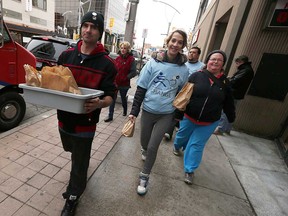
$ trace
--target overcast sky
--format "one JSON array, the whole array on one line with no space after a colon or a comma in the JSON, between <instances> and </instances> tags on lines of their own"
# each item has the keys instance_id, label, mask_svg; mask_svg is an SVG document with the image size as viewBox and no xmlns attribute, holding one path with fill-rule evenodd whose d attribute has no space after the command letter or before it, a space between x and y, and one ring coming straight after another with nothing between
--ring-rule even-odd
<instances>
[{"instance_id":1,"label":"overcast sky","mask_svg":"<svg viewBox=\"0 0 288 216\"><path fill-rule=\"evenodd\" d=\"M143 29L148 29L147 39L145 39L145 43L149 43L155 46L157 45L162 46L165 36L160 34L166 34L168 29L168 23L171 22L170 32L173 27L184 29L187 33L193 29L199 6L200 0L165 0L161 1L173 6L171 7L163 3L152 1L154 0L140 0L137 9L137 14L135 28L136 32L136 36L135 45L141 47L142 47L143 43L142 32L143 34ZM175 11L177 10L181 13L179 14Z\"/></svg>"}]
</instances>

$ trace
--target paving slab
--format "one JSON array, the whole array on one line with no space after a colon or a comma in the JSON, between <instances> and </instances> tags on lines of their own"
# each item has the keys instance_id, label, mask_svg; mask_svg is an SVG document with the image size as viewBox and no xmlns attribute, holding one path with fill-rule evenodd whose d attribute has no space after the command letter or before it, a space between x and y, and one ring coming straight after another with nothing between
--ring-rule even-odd
<instances>
[{"instance_id":1,"label":"paving slab","mask_svg":"<svg viewBox=\"0 0 288 216\"><path fill-rule=\"evenodd\" d=\"M246 166L253 167L257 169L263 169L288 173L287 167L283 160L275 141L261 138L253 136L243 133L235 131L231 131L231 136L217 136L225 151L232 164L240 164Z\"/></svg>"},{"instance_id":2,"label":"paving slab","mask_svg":"<svg viewBox=\"0 0 288 216\"><path fill-rule=\"evenodd\" d=\"M217 136L225 152L229 158L232 166L243 187L246 194L257 215L262 216L288 216L288 169L275 142L271 140L268 140L239 132L232 131L232 136Z\"/></svg>"},{"instance_id":3,"label":"paving slab","mask_svg":"<svg viewBox=\"0 0 288 216\"><path fill-rule=\"evenodd\" d=\"M262 170L244 166L238 165L234 165L234 168L239 178L256 213L260 216L288 216L288 189L288 177L287 173L268 171L270 170Z\"/></svg>"}]
</instances>

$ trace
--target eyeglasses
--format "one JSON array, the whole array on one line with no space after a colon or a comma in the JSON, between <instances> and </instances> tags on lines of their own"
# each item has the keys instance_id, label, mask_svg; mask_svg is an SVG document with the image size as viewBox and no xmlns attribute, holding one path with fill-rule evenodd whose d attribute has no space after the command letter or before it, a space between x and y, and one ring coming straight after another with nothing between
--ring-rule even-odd
<instances>
[{"instance_id":1,"label":"eyeglasses","mask_svg":"<svg viewBox=\"0 0 288 216\"><path fill-rule=\"evenodd\" d=\"M218 59L212 58L214 59L209 59L210 61L215 62L223 62L223 60L219 59Z\"/></svg>"}]
</instances>

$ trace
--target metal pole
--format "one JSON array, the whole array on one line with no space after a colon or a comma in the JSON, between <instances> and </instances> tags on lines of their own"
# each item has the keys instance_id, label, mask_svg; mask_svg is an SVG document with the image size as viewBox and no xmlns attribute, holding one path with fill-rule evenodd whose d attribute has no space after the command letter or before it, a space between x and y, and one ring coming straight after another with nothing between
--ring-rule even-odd
<instances>
[{"instance_id":1,"label":"metal pole","mask_svg":"<svg viewBox=\"0 0 288 216\"><path fill-rule=\"evenodd\" d=\"M171 22L168 22L168 26L167 35L168 37L170 29L171 25Z\"/></svg>"},{"instance_id":2,"label":"metal pole","mask_svg":"<svg viewBox=\"0 0 288 216\"><path fill-rule=\"evenodd\" d=\"M174 16L176 12L179 14L181 13L176 9L176 8L169 4L165 2L158 0L153 0L154 2L158 2L166 5L170 7L175 10L174 14L170 22L168 22L168 28L166 36L170 35L169 34L170 29L172 21L173 21ZM165 47L165 43L164 41L163 48Z\"/></svg>"},{"instance_id":3,"label":"metal pole","mask_svg":"<svg viewBox=\"0 0 288 216\"><path fill-rule=\"evenodd\" d=\"M81 10L82 4L81 0L79 1L78 16L78 23L77 34L80 35L80 31L81 21Z\"/></svg>"},{"instance_id":4,"label":"metal pole","mask_svg":"<svg viewBox=\"0 0 288 216\"><path fill-rule=\"evenodd\" d=\"M145 44L145 38L144 36L143 42L141 56L140 61L140 65L139 74L142 67L142 63L143 55Z\"/></svg>"},{"instance_id":5,"label":"metal pole","mask_svg":"<svg viewBox=\"0 0 288 216\"><path fill-rule=\"evenodd\" d=\"M165 2L158 0L153 0L154 2L158 2L166 5L172 8L179 14L181 13L176 9L176 8L169 4Z\"/></svg>"},{"instance_id":6,"label":"metal pole","mask_svg":"<svg viewBox=\"0 0 288 216\"><path fill-rule=\"evenodd\" d=\"M4 31L3 14L3 7L2 0L0 0L0 48L2 48L4 44L4 33L3 35Z\"/></svg>"},{"instance_id":7,"label":"metal pole","mask_svg":"<svg viewBox=\"0 0 288 216\"><path fill-rule=\"evenodd\" d=\"M166 37L168 37L171 25L171 22L168 22L168 29L167 30ZM165 41L164 39L163 48L165 48ZM164 35L164 34L163 33L163 35Z\"/></svg>"},{"instance_id":8,"label":"metal pole","mask_svg":"<svg viewBox=\"0 0 288 216\"><path fill-rule=\"evenodd\" d=\"M128 20L126 23L126 27L125 31L124 40L129 42L133 48L133 39L134 29L136 17L137 8L139 1L140 0L129 0L130 4L131 3L129 19Z\"/></svg>"}]
</instances>

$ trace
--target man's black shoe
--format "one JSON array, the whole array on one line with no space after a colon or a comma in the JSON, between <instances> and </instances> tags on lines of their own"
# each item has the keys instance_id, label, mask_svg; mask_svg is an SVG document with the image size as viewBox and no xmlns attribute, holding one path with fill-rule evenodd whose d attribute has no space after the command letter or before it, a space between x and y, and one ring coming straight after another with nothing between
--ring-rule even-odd
<instances>
[{"instance_id":1,"label":"man's black shoe","mask_svg":"<svg viewBox=\"0 0 288 216\"><path fill-rule=\"evenodd\" d=\"M127 112L123 112L123 116L127 116Z\"/></svg>"},{"instance_id":2,"label":"man's black shoe","mask_svg":"<svg viewBox=\"0 0 288 216\"><path fill-rule=\"evenodd\" d=\"M105 119L104 122L109 122L114 121L112 120L114 119L109 117Z\"/></svg>"},{"instance_id":3,"label":"man's black shoe","mask_svg":"<svg viewBox=\"0 0 288 216\"><path fill-rule=\"evenodd\" d=\"M61 213L61 216L74 216L78 202L77 200L71 200L67 199L65 204Z\"/></svg>"}]
</instances>

